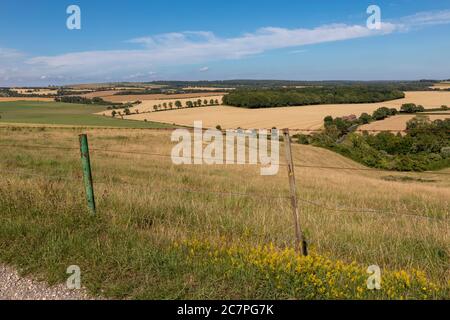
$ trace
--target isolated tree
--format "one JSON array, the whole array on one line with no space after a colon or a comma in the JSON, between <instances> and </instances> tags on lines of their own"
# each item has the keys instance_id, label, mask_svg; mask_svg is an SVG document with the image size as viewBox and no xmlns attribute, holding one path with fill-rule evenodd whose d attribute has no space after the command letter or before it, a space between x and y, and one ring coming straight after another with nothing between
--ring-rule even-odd
<instances>
[{"instance_id":1,"label":"isolated tree","mask_svg":"<svg viewBox=\"0 0 450 320\"><path fill-rule=\"evenodd\" d=\"M198 102L196 101L193 102L193 107L197 107L198 106Z\"/></svg>"},{"instance_id":2,"label":"isolated tree","mask_svg":"<svg viewBox=\"0 0 450 320\"><path fill-rule=\"evenodd\" d=\"M192 108L193 106L193 102L191 101L187 101L186 104L188 108Z\"/></svg>"},{"instance_id":3,"label":"isolated tree","mask_svg":"<svg viewBox=\"0 0 450 320\"><path fill-rule=\"evenodd\" d=\"M205 106L208 105L208 101L205 99L203 102L203 103Z\"/></svg>"},{"instance_id":4,"label":"isolated tree","mask_svg":"<svg viewBox=\"0 0 450 320\"><path fill-rule=\"evenodd\" d=\"M169 108L172 109L173 109L173 103L171 102L169 102Z\"/></svg>"},{"instance_id":5,"label":"isolated tree","mask_svg":"<svg viewBox=\"0 0 450 320\"><path fill-rule=\"evenodd\" d=\"M211 99L210 101L210 105L214 105L214 99Z\"/></svg>"},{"instance_id":6,"label":"isolated tree","mask_svg":"<svg viewBox=\"0 0 450 320\"><path fill-rule=\"evenodd\" d=\"M178 100L175 102L175 106L178 108L181 108L182 107L182 103Z\"/></svg>"},{"instance_id":7,"label":"isolated tree","mask_svg":"<svg viewBox=\"0 0 450 320\"><path fill-rule=\"evenodd\" d=\"M197 100L197 105L200 106L202 105L202 100L200 99Z\"/></svg>"},{"instance_id":8,"label":"isolated tree","mask_svg":"<svg viewBox=\"0 0 450 320\"><path fill-rule=\"evenodd\" d=\"M216 106L217 105L219 105L219 100L217 98L215 101Z\"/></svg>"},{"instance_id":9,"label":"isolated tree","mask_svg":"<svg viewBox=\"0 0 450 320\"><path fill-rule=\"evenodd\" d=\"M117 113L114 109L111 114L113 118L114 117L118 114Z\"/></svg>"},{"instance_id":10,"label":"isolated tree","mask_svg":"<svg viewBox=\"0 0 450 320\"><path fill-rule=\"evenodd\" d=\"M167 103L163 103L164 110L165 109L169 108L168 107Z\"/></svg>"},{"instance_id":11,"label":"isolated tree","mask_svg":"<svg viewBox=\"0 0 450 320\"><path fill-rule=\"evenodd\" d=\"M157 111L158 110L158 106L156 105L153 106L154 111Z\"/></svg>"}]
</instances>

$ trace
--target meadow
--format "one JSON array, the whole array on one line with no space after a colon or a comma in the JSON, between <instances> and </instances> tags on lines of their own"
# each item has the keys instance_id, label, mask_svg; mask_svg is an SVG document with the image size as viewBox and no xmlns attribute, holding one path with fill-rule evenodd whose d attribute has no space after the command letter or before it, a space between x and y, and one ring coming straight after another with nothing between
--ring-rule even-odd
<instances>
[{"instance_id":1,"label":"meadow","mask_svg":"<svg viewBox=\"0 0 450 320\"><path fill-rule=\"evenodd\" d=\"M81 126L119 127L124 128L163 128L168 126L160 123L142 122L127 120L121 120L93 114L97 112L105 111L105 106L71 104L51 102L31 101L20 101L0 102L0 124L9 124L13 123L20 124L29 124Z\"/></svg>"},{"instance_id":2,"label":"meadow","mask_svg":"<svg viewBox=\"0 0 450 320\"><path fill-rule=\"evenodd\" d=\"M330 151L309 146L293 145L302 223L309 244L310 256L303 259L293 251L294 235L286 167L281 167L277 176L261 177L258 166L173 166L169 157L172 146L169 133L144 130L35 128L0 127L2 151L0 162L0 261L18 267L25 273L54 283L66 281L66 267L75 264L81 267L83 284L92 293L108 297L136 299L246 299L449 299L449 259L450 237L449 228L450 170L431 173L401 173L370 170ZM78 149L78 133L89 134L98 215L92 217L86 207ZM375 264L382 268L382 291L367 291L367 267ZM348 168L338 170L321 166Z\"/></svg>"}]
</instances>

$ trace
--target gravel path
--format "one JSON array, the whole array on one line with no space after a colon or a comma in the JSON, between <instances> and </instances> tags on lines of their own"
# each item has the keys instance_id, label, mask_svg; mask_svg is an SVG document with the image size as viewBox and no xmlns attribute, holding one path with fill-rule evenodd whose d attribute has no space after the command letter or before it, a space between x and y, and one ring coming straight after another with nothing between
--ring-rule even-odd
<instances>
[{"instance_id":1,"label":"gravel path","mask_svg":"<svg viewBox=\"0 0 450 320\"><path fill-rule=\"evenodd\" d=\"M0 264L0 300L80 300L93 299L88 296L84 290L70 290L63 284L51 287L47 284L43 282L39 282L27 277L27 278L20 277L18 273L12 268Z\"/></svg>"}]
</instances>

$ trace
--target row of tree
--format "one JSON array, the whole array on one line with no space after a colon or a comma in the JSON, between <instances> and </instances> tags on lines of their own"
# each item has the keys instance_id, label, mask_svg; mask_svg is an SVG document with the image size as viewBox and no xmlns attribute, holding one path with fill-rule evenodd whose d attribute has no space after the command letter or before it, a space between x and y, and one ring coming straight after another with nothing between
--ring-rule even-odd
<instances>
[{"instance_id":1,"label":"row of tree","mask_svg":"<svg viewBox=\"0 0 450 320\"><path fill-rule=\"evenodd\" d=\"M209 106L218 105L220 104L218 99L211 99L208 101L207 99L201 100L203 99L199 99L195 101L187 101L184 107L182 102L178 100L174 102L176 103L171 102L154 105L153 108L154 111L168 110L172 109L177 108L177 109L185 107L189 108L205 106Z\"/></svg>"},{"instance_id":2,"label":"row of tree","mask_svg":"<svg viewBox=\"0 0 450 320\"><path fill-rule=\"evenodd\" d=\"M224 104L240 107L249 108L267 108L289 106L296 106L326 104L363 103L373 103L404 98L405 96L403 92L376 86L372 87L368 86L349 86L347 87L321 87L323 88L314 87L295 89L281 89L237 90L224 96Z\"/></svg>"},{"instance_id":3,"label":"row of tree","mask_svg":"<svg viewBox=\"0 0 450 320\"><path fill-rule=\"evenodd\" d=\"M89 98L78 96L60 96L53 99L57 102L69 103L78 104L86 104L105 105L111 105L112 103L106 101L99 97Z\"/></svg>"}]
</instances>

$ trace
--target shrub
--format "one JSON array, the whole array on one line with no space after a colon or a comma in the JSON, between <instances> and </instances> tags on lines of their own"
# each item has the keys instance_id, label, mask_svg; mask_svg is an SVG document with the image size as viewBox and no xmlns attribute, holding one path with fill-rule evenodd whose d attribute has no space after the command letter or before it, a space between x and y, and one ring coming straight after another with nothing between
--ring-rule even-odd
<instances>
[{"instance_id":1,"label":"shrub","mask_svg":"<svg viewBox=\"0 0 450 320\"><path fill-rule=\"evenodd\" d=\"M361 115L359 119L359 122L362 124L369 124L371 121L372 123L373 117L366 113L365 113L361 114Z\"/></svg>"},{"instance_id":2,"label":"shrub","mask_svg":"<svg viewBox=\"0 0 450 320\"><path fill-rule=\"evenodd\" d=\"M403 104L401 108L400 112L405 113L414 113L421 112L425 111L425 109L422 105L418 105L411 103L407 103L409 104Z\"/></svg>"},{"instance_id":3,"label":"shrub","mask_svg":"<svg viewBox=\"0 0 450 320\"><path fill-rule=\"evenodd\" d=\"M383 120L389 116L390 114L390 109L385 107L381 107L375 111L374 112L372 116L373 119L377 121L382 120Z\"/></svg>"}]
</instances>

